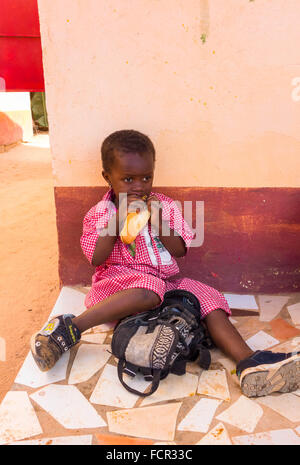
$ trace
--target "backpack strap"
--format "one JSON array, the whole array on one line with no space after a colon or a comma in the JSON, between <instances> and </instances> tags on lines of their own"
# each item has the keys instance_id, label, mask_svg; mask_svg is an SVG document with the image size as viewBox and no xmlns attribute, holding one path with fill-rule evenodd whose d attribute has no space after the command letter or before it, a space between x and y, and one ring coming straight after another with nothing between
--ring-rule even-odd
<instances>
[{"instance_id":1,"label":"backpack strap","mask_svg":"<svg viewBox=\"0 0 300 465\"><path fill-rule=\"evenodd\" d=\"M199 319L201 310L200 304L198 299L192 292L181 289L175 289L173 290L167 291L164 295L163 301L161 305L162 308L166 306L172 305L180 303L184 305L197 319Z\"/></svg>"},{"instance_id":2,"label":"backpack strap","mask_svg":"<svg viewBox=\"0 0 300 465\"><path fill-rule=\"evenodd\" d=\"M141 392L134 389L129 386L125 382L123 378L123 374L125 373L129 374L126 370L126 362L124 359L120 359L118 363L118 376L121 383L128 391L134 394L145 397L150 395L154 393L158 388L160 380L160 378L161 370L154 369L152 370L153 374L153 375L147 374L149 375L146 375L149 380L152 378L152 382L150 391L146 393ZM132 365L131 363L130 371L133 373Z\"/></svg>"}]
</instances>

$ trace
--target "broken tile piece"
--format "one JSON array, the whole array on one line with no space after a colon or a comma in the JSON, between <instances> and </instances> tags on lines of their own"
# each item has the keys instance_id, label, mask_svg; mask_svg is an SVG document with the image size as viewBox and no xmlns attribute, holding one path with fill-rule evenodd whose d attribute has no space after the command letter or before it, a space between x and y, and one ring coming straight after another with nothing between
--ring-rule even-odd
<instances>
[{"instance_id":1,"label":"broken tile piece","mask_svg":"<svg viewBox=\"0 0 300 465\"><path fill-rule=\"evenodd\" d=\"M232 438L234 445L300 445L300 437L291 429L283 429L279 430L275 430L266 432L262 432L254 434L241 436L236 436Z\"/></svg>"},{"instance_id":2,"label":"broken tile piece","mask_svg":"<svg viewBox=\"0 0 300 465\"><path fill-rule=\"evenodd\" d=\"M263 414L263 409L256 403L245 396L241 395L236 402L231 405L231 406L216 417L218 420L223 421L243 430L247 432L252 433L255 429L258 422Z\"/></svg>"},{"instance_id":3,"label":"broken tile piece","mask_svg":"<svg viewBox=\"0 0 300 465\"><path fill-rule=\"evenodd\" d=\"M222 402L222 400L206 399L203 398L198 401L191 410L181 422L177 429L181 431L207 432L217 409Z\"/></svg>"},{"instance_id":4,"label":"broken tile piece","mask_svg":"<svg viewBox=\"0 0 300 465\"><path fill-rule=\"evenodd\" d=\"M141 406L149 405L150 404L170 400L178 399L195 395L197 387L198 380L198 376L187 372L184 376L179 376L172 374L168 375L168 377L161 381L158 388L156 392L142 401Z\"/></svg>"},{"instance_id":5,"label":"broken tile piece","mask_svg":"<svg viewBox=\"0 0 300 465\"><path fill-rule=\"evenodd\" d=\"M55 437L51 438L51 437L33 440L29 440L21 441L10 443L10 445L91 445L93 437L92 435L79 435L77 436L69 436Z\"/></svg>"},{"instance_id":6,"label":"broken tile piece","mask_svg":"<svg viewBox=\"0 0 300 465\"><path fill-rule=\"evenodd\" d=\"M33 407L29 399L27 392L23 391L9 391L5 396L0 406L0 443L1 445L27 438L43 433L43 431L37 417Z\"/></svg>"},{"instance_id":7,"label":"broken tile piece","mask_svg":"<svg viewBox=\"0 0 300 465\"><path fill-rule=\"evenodd\" d=\"M299 426L295 428L295 430L300 436L300 424Z\"/></svg>"},{"instance_id":8,"label":"broken tile piece","mask_svg":"<svg viewBox=\"0 0 300 465\"><path fill-rule=\"evenodd\" d=\"M259 350L264 350L273 346L279 343L279 341L270 335L263 331L259 331L258 333L246 340L246 342L250 348L254 351Z\"/></svg>"},{"instance_id":9,"label":"broken tile piece","mask_svg":"<svg viewBox=\"0 0 300 465\"><path fill-rule=\"evenodd\" d=\"M221 399L225 401L230 401L230 395L226 375L226 370L203 370L200 377L198 386L197 391L200 394Z\"/></svg>"},{"instance_id":10,"label":"broken tile piece","mask_svg":"<svg viewBox=\"0 0 300 465\"><path fill-rule=\"evenodd\" d=\"M277 338L281 340L283 340L291 338L300 335L300 330L291 325L286 321L281 318L280 318L273 320L269 323L272 329L272 334Z\"/></svg>"},{"instance_id":11,"label":"broken tile piece","mask_svg":"<svg viewBox=\"0 0 300 465\"><path fill-rule=\"evenodd\" d=\"M294 325L300 325L300 303L296 303L296 304L288 306L287 308L292 320Z\"/></svg>"},{"instance_id":12,"label":"broken tile piece","mask_svg":"<svg viewBox=\"0 0 300 465\"><path fill-rule=\"evenodd\" d=\"M220 350L216 348L214 348L210 350L211 358L211 362L215 362L219 361L220 358L224 358L224 353Z\"/></svg>"},{"instance_id":13,"label":"broken tile piece","mask_svg":"<svg viewBox=\"0 0 300 465\"><path fill-rule=\"evenodd\" d=\"M300 389L299 389L295 391L294 390L293 394L299 396L300 396Z\"/></svg>"},{"instance_id":14,"label":"broken tile piece","mask_svg":"<svg viewBox=\"0 0 300 465\"><path fill-rule=\"evenodd\" d=\"M84 293L69 287L63 287L49 317L49 319L57 315L66 314L73 314L77 316L84 312L86 308L84 303L86 296Z\"/></svg>"},{"instance_id":15,"label":"broken tile piece","mask_svg":"<svg viewBox=\"0 0 300 465\"><path fill-rule=\"evenodd\" d=\"M99 345L81 344L79 347L75 357L69 377L68 384L76 384L87 381L91 377L106 364L111 355L108 351L110 345Z\"/></svg>"},{"instance_id":16,"label":"broken tile piece","mask_svg":"<svg viewBox=\"0 0 300 465\"><path fill-rule=\"evenodd\" d=\"M83 395L75 386L63 385L54 385L52 384L30 395L31 398L64 427L68 429L90 428L94 428L106 426L104 421L94 408Z\"/></svg>"},{"instance_id":17,"label":"broken tile piece","mask_svg":"<svg viewBox=\"0 0 300 465\"><path fill-rule=\"evenodd\" d=\"M62 356L57 362L53 368L46 372L42 372L37 366L30 351L16 377L14 382L20 384L28 386L33 388L37 388L53 383L66 379L66 375L70 354L70 352L65 352Z\"/></svg>"},{"instance_id":18,"label":"broken tile piece","mask_svg":"<svg viewBox=\"0 0 300 465\"><path fill-rule=\"evenodd\" d=\"M117 367L110 365L106 365L99 379L89 400L92 403L103 405L113 406L123 408L132 408L140 397L126 390L121 383L118 377ZM124 376L125 382L131 387L143 393L150 383L145 381L142 376L137 376L133 379L128 376Z\"/></svg>"},{"instance_id":19,"label":"broken tile piece","mask_svg":"<svg viewBox=\"0 0 300 465\"><path fill-rule=\"evenodd\" d=\"M298 337L295 338L281 343L275 347L273 349L274 352L282 352L286 353L291 352L300 351L300 338Z\"/></svg>"},{"instance_id":20,"label":"broken tile piece","mask_svg":"<svg viewBox=\"0 0 300 465\"><path fill-rule=\"evenodd\" d=\"M227 371L229 376L230 376L230 379L232 379L236 385L240 386L240 383L238 378L236 374L236 363L231 360L231 359L224 357L218 359L218 362L222 364Z\"/></svg>"},{"instance_id":21,"label":"broken tile piece","mask_svg":"<svg viewBox=\"0 0 300 465\"><path fill-rule=\"evenodd\" d=\"M282 296L258 295L258 301L260 309L260 316L259 321L270 321L276 317L280 312L289 299L289 296Z\"/></svg>"},{"instance_id":22,"label":"broken tile piece","mask_svg":"<svg viewBox=\"0 0 300 465\"><path fill-rule=\"evenodd\" d=\"M99 344L103 344L106 338L106 333L92 333L88 334L83 334L81 337L81 341L90 342L90 343Z\"/></svg>"},{"instance_id":23,"label":"broken tile piece","mask_svg":"<svg viewBox=\"0 0 300 465\"><path fill-rule=\"evenodd\" d=\"M189 373L196 375L198 378L199 376L202 371L202 369L196 362L190 361L186 363L186 372Z\"/></svg>"},{"instance_id":24,"label":"broken tile piece","mask_svg":"<svg viewBox=\"0 0 300 465\"><path fill-rule=\"evenodd\" d=\"M224 296L226 299L230 308L233 309L257 310L258 310L258 307L254 296L252 295L246 295L230 294L224 293Z\"/></svg>"},{"instance_id":25,"label":"broken tile piece","mask_svg":"<svg viewBox=\"0 0 300 465\"><path fill-rule=\"evenodd\" d=\"M107 413L108 427L110 432L138 437L154 439L162 441L174 441L176 422L179 410L183 402L178 403L172 403L155 406L146 407L127 410L119 410Z\"/></svg>"},{"instance_id":26,"label":"broken tile piece","mask_svg":"<svg viewBox=\"0 0 300 465\"><path fill-rule=\"evenodd\" d=\"M300 398L296 396L292 393L282 393L280 394L275 394L267 396L257 398L256 401L272 409L292 422L300 422Z\"/></svg>"},{"instance_id":27,"label":"broken tile piece","mask_svg":"<svg viewBox=\"0 0 300 465\"><path fill-rule=\"evenodd\" d=\"M99 445L151 445L155 442L148 439L134 438L126 436L121 436L106 434L95 434L98 446Z\"/></svg>"},{"instance_id":28,"label":"broken tile piece","mask_svg":"<svg viewBox=\"0 0 300 465\"><path fill-rule=\"evenodd\" d=\"M196 445L232 445L229 435L224 425L220 422L211 430L198 442L197 441Z\"/></svg>"}]
</instances>

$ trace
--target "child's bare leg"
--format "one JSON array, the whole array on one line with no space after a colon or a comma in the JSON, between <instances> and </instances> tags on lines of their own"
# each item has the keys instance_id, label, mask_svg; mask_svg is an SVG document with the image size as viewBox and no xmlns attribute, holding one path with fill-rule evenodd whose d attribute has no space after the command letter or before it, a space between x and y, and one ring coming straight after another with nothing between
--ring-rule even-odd
<instances>
[{"instance_id":1,"label":"child's bare leg","mask_svg":"<svg viewBox=\"0 0 300 465\"><path fill-rule=\"evenodd\" d=\"M269 351L257 351L253 352L242 338L236 329L231 323L223 310L217 309L208 314L205 320L208 330L214 342L220 349L231 357L237 362L236 371L241 387L242 393L249 397L254 397L265 396L277 392L292 392L300 388L300 352L280 353Z\"/></svg>"},{"instance_id":2,"label":"child's bare leg","mask_svg":"<svg viewBox=\"0 0 300 465\"><path fill-rule=\"evenodd\" d=\"M216 346L221 349L224 353L228 355L238 363L240 361L251 356L253 352L243 339L236 329L231 323L224 310L218 309L208 314L204 320L211 337Z\"/></svg>"},{"instance_id":3,"label":"child's bare leg","mask_svg":"<svg viewBox=\"0 0 300 465\"><path fill-rule=\"evenodd\" d=\"M129 315L145 311L157 307L161 301L160 297L153 291L142 288L134 288L120 291L112 295L90 308L80 315L71 321L76 325L80 332L84 332L88 329L101 324L117 320Z\"/></svg>"}]
</instances>

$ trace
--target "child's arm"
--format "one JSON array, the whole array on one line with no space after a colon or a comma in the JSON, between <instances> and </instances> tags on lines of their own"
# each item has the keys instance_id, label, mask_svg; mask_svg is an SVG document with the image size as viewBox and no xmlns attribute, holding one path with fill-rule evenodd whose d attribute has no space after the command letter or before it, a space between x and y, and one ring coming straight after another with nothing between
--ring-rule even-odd
<instances>
[{"instance_id":1,"label":"child's arm","mask_svg":"<svg viewBox=\"0 0 300 465\"><path fill-rule=\"evenodd\" d=\"M108 258L112 251L119 234L119 229L118 212L117 210L116 214L111 217L106 226L106 227L101 230L102 232L97 241L94 252L92 260L92 265L96 267L101 265ZM108 231L112 230L111 225L113 228L116 224L116 235L108 235Z\"/></svg>"},{"instance_id":2,"label":"child's arm","mask_svg":"<svg viewBox=\"0 0 300 465\"><path fill-rule=\"evenodd\" d=\"M168 228L168 222L162 219L161 218L159 229L159 237L161 241L171 255L178 258L184 256L186 253L186 247L184 241L181 236L175 234L175 230ZM162 232L168 230L168 235L163 235Z\"/></svg>"}]
</instances>

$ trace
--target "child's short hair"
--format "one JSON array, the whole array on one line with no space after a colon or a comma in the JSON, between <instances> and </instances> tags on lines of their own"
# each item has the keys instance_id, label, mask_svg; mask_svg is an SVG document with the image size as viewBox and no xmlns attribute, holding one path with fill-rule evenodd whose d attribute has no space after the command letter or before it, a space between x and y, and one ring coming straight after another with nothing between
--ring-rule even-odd
<instances>
[{"instance_id":1,"label":"child's short hair","mask_svg":"<svg viewBox=\"0 0 300 465\"><path fill-rule=\"evenodd\" d=\"M114 150L118 150L124 152L135 152L141 155L148 153L152 153L153 157L153 161L155 161L155 149L153 144L149 137L135 130L121 130L113 133L106 137L102 144L101 149L102 166L105 171L109 172L113 164L114 158Z\"/></svg>"}]
</instances>

